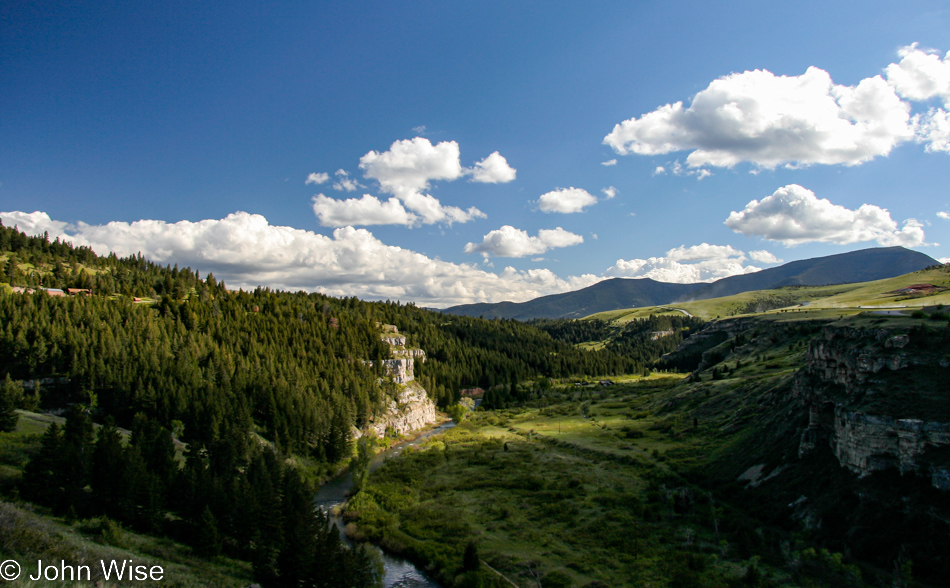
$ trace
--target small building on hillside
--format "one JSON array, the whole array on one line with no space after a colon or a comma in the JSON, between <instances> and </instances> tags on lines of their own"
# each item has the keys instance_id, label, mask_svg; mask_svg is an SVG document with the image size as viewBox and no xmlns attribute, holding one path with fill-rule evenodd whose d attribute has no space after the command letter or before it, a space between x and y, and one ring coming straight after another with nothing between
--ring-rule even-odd
<instances>
[{"instance_id":1,"label":"small building on hillside","mask_svg":"<svg viewBox=\"0 0 950 588\"><path fill-rule=\"evenodd\" d=\"M41 290L51 296L56 297L65 297L66 293L62 289L50 288L42 288Z\"/></svg>"}]
</instances>

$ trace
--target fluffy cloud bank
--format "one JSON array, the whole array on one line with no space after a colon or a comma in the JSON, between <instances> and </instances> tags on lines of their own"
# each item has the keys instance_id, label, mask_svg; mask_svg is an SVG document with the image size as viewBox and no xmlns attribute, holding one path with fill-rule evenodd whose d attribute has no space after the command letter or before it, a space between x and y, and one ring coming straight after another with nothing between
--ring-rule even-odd
<instances>
[{"instance_id":1,"label":"fluffy cloud bank","mask_svg":"<svg viewBox=\"0 0 950 588\"><path fill-rule=\"evenodd\" d=\"M884 246L900 245L910 247L924 244L924 233L921 223L913 219L906 220L900 229L887 210L874 205L864 204L856 210L851 210L824 199L818 199L812 191L795 183L781 188L761 200L751 200L742 211L732 211L724 224L734 231L749 236L759 236L788 245L795 245L814 241L841 244L847 244L864 241L875 241Z\"/></svg>"},{"instance_id":2,"label":"fluffy cloud bank","mask_svg":"<svg viewBox=\"0 0 950 588\"><path fill-rule=\"evenodd\" d=\"M540 210L546 213L556 212L565 214L582 212L585 207L593 205L597 202L597 198L585 190L571 187L566 189L558 189L541 195L538 202Z\"/></svg>"},{"instance_id":3,"label":"fluffy cloud bank","mask_svg":"<svg viewBox=\"0 0 950 588\"><path fill-rule=\"evenodd\" d=\"M419 222L419 217L407 211L401 202L395 198L389 198L385 203L367 193L360 199L335 200L322 194L318 194L313 199L312 207L322 226L339 227L354 225L387 225L391 224L411 226Z\"/></svg>"},{"instance_id":4,"label":"fluffy cloud bank","mask_svg":"<svg viewBox=\"0 0 950 588\"><path fill-rule=\"evenodd\" d=\"M687 108L682 102L665 105L654 111L619 123L603 141L619 154L653 155L688 150L687 164L692 167L707 165L728 167L746 160L767 169L783 164L858 164L887 153L899 143L913 137L909 108L880 75L863 80L855 87L835 85L826 71L811 67L801 76L777 76L766 70L747 71L722 77L697 94Z\"/></svg>"},{"instance_id":5,"label":"fluffy cloud bank","mask_svg":"<svg viewBox=\"0 0 950 588\"><path fill-rule=\"evenodd\" d=\"M678 151L690 151L685 163L692 168L706 166L730 167L744 161L768 169L781 165L796 166L818 164L858 165L876 157L886 155L899 144L914 139L927 144L930 151L948 151L947 112L939 108L913 117L911 104L903 99L921 101L939 97L950 106L950 57L943 58L912 45L900 50L901 61L884 69L886 78L879 75L864 79L854 86L835 85L827 71L812 66L799 76L777 76L766 70L745 71L721 77L695 95L688 106L679 101L617 124L603 140L619 154L657 155Z\"/></svg>"},{"instance_id":6,"label":"fluffy cloud bank","mask_svg":"<svg viewBox=\"0 0 950 588\"><path fill-rule=\"evenodd\" d=\"M475 207L464 208L443 205L436 197L426 193L434 181L452 181L468 175L474 183L505 183L515 180L516 172L497 151L467 169L461 165L458 142L448 141L433 145L428 139L417 137L412 139L394 142L387 152L370 151L360 158L359 166L367 179L378 181L381 192L393 195L396 200L391 199L385 204L369 194L359 199L336 200L319 194L315 199L314 211L323 226L335 226L387 224L400 224L410 226L439 223L464 223L486 215ZM354 191L361 186L342 169L335 172L339 179L334 185L336 190Z\"/></svg>"},{"instance_id":7,"label":"fluffy cloud bank","mask_svg":"<svg viewBox=\"0 0 950 588\"><path fill-rule=\"evenodd\" d=\"M692 247L681 246L667 251L665 256L626 260L620 259L604 273L613 277L650 278L658 281L680 283L710 282L730 276L761 271L759 267L746 265L747 257L744 252L729 246L712 245L704 243ZM749 255L761 263L773 263L780 261L767 251L756 251Z\"/></svg>"},{"instance_id":8,"label":"fluffy cloud bank","mask_svg":"<svg viewBox=\"0 0 950 588\"><path fill-rule=\"evenodd\" d=\"M230 214L226 218L170 223L154 220L142 220L131 223L113 222L103 225L73 224L52 220L46 213L2 212L0 218L6 226L17 226L28 234L49 233L51 239L60 238L76 245L89 246L99 254L131 255L139 252L157 263L176 263L198 269L204 274L212 272L231 287L253 288L260 285L283 289L317 291L336 296L356 296L367 299L398 299L433 306L445 306L472 302L523 301L544 295L579 289L603 279L589 274L561 279L548 269L521 271L508 267L499 274L488 273L473 265L449 263L379 241L368 230L349 227L335 229L330 237L290 227L270 225L263 216L241 212Z\"/></svg>"},{"instance_id":9,"label":"fluffy cloud bank","mask_svg":"<svg viewBox=\"0 0 950 588\"><path fill-rule=\"evenodd\" d=\"M583 237L558 227L552 230L541 229L536 237L531 237L526 231L517 229L509 225L505 225L499 229L493 230L484 236L481 243L468 243L464 249L465 253L482 253L486 258L492 255L498 257L522 257L541 254L551 249L570 246L583 243Z\"/></svg>"}]
</instances>

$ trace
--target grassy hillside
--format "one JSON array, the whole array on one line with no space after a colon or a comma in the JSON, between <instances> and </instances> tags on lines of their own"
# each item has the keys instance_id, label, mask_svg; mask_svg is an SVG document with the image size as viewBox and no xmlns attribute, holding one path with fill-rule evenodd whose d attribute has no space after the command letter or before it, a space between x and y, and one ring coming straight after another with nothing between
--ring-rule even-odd
<instances>
[{"instance_id":1,"label":"grassy hillside","mask_svg":"<svg viewBox=\"0 0 950 588\"><path fill-rule=\"evenodd\" d=\"M813 305L823 308L888 307L904 307L911 308L944 304L950 304L950 265L945 265L914 272L893 278L860 284L858 288L815 301ZM932 291L922 291L918 293L897 292L917 284L921 285L928 284L938 287Z\"/></svg>"},{"instance_id":2,"label":"grassy hillside","mask_svg":"<svg viewBox=\"0 0 950 588\"><path fill-rule=\"evenodd\" d=\"M842 311L857 311L869 308L907 308L909 312L920 307L950 304L950 266L943 265L928 268L892 278L853 284L811 287L785 287L776 289L751 291L724 297L680 302L674 304L615 310L590 315L583 318L605 320L619 326L638 318L643 318L653 314L669 314L681 310L707 320L747 314L788 311L794 308L797 313L819 309L832 309ZM912 285L929 285L937 287L916 292L898 292Z\"/></svg>"},{"instance_id":3,"label":"grassy hillside","mask_svg":"<svg viewBox=\"0 0 950 588\"><path fill-rule=\"evenodd\" d=\"M706 320L746 314L755 314L773 309L797 306L805 302L812 303L836 295L849 292L862 286L861 284L846 285L807 287L790 287L768 290L758 290L717 298L680 302L674 304L617 310L591 315L583 318L607 320L619 326L635 319L647 317L652 314L670 314L684 311L690 314Z\"/></svg>"}]
</instances>

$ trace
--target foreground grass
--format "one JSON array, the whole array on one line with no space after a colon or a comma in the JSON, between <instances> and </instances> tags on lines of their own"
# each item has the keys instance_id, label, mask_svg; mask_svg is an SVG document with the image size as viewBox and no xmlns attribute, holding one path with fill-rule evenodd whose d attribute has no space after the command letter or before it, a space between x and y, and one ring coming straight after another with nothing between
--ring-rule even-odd
<instances>
[{"instance_id":1,"label":"foreground grass","mask_svg":"<svg viewBox=\"0 0 950 588\"><path fill-rule=\"evenodd\" d=\"M246 586L252 582L250 564L222 557L210 561L192 555L190 548L168 539L141 535L122 529L117 523L100 518L72 523L36 512L29 505L20 505L9 502L0 502L0 561L12 559L19 562L23 573L16 581L5 583L10 586L44 587L49 586L159 586L184 588ZM103 580L100 561L105 561L107 566L112 561L132 560L135 566L161 566L164 578L158 582L120 582ZM82 565L88 566L91 573L91 582L35 581L28 580L30 575L36 576L37 560L43 560L45 565L59 565L61 561L75 567Z\"/></svg>"}]
</instances>

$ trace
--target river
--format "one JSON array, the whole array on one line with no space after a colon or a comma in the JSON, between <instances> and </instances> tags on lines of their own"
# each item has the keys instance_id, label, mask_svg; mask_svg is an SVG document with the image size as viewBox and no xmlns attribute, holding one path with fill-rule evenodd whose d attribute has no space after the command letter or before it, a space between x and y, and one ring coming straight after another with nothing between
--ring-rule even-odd
<instances>
[{"instance_id":1,"label":"river","mask_svg":"<svg viewBox=\"0 0 950 588\"><path fill-rule=\"evenodd\" d=\"M384 587L389 588L441 588L441 586L410 562L400 557L389 554L374 546L379 552L385 568ZM332 512L333 507L343 503L353 486L352 474L347 470L331 479L318 490L315 496L315 504L328 513ZM371 472L381 466L386 460L397 456L407 447L417 445L428 438L442 433L456 424L451 420L423 433L415 439L398 444L375 456L369 466ZM343 525L339 517L330 515L331 521L339 528L342 536Z\"/></svg>"}]
</instances>

